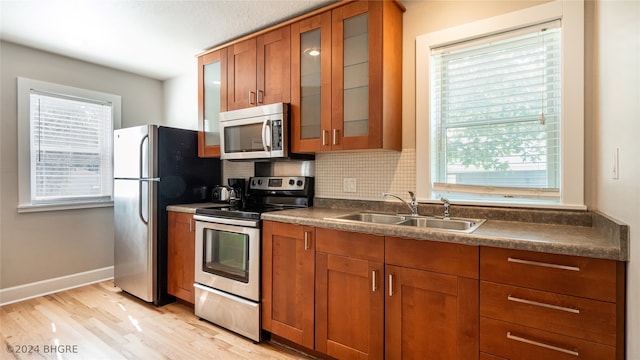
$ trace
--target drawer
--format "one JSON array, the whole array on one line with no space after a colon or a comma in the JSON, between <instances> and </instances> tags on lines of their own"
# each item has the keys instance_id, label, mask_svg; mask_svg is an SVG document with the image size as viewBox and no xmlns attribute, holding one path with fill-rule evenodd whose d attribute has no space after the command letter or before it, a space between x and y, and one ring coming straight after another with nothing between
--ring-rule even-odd
<instances>
[{"instance_id":1,"label":"drawer","mask_svg":"<svg viewBox=\"0 0 640 360\"><path fill-rule=\"evenodd\" d=\"M385 245L385 263L399 266L454 275L470 278L478 279L479 265L479 247L467 245L424 240L409 239L393 237L387 237Z\"/></svg>"},{"instance_id":2,"label":"drawer","mask_svg":"<svg viewBox=\"0 0 640 360\"><path fill-rule=\"evenodd\" d=\"M567 359L600 360L615 359L616 352L614 347L571 337L548 332L497 320L480 317L480 351L509 359L530 360L563 360Z\"/></svg>"},{"instance_id":3,"label":"drawer","mask_svg":"<svg viewBox=\"0 0 640 360\"><path fill-rule=\"evenodd\" d=\"M612 303L511 286L481 281L480 286L480 315L561 334L567 335L612 346L616 346L616 304Z\"/></svg>"},{"instance_id":4,"label":"drawer","mask_svg":"<svg viewBox=\"0 0 640 360\"><path fill-rule=\"evenodd\" d=\"M350 232L323 228L316 228L316 252L320 252L339 255L377 262L384 263L384 236L354 232Z\"/></svg>"},{"instance_id":5,"label":"drawer","mask_svg":"<svg viewBox=\"0 0 640 360\"><path fill-rule=\"evenodd\" d=\"M480 279L500 283L595 299L611 302L616 302L617 261L600 259L517 250L486 247L480 247Z\"/></svg>"}]
</instances>

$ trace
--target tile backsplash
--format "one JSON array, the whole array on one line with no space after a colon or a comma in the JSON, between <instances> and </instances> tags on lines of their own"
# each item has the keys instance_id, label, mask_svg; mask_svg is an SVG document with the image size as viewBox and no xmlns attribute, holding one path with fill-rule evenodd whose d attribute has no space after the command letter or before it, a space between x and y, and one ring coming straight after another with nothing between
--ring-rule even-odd
<instances>
[{"instance_id":1,"label":"tile backsplash","mask_svg":"<svg viewBox=\"0 0 640 360\"><path fill-rule=\"evenodd\" d=\"M401 152L378 150L316 153L315 166L315 197L382 201L381 192L391 192L408 199L408 190L416 190L415 149L405 149ZM254 175L254 163L250 161L246 162L237 162L223 161L223 180L226 185L226 178L243 177L248 178ZM355 192L345 192L345 179L355 179Z\"/></svg>"},{"instance_id":2,"label":"tile backsplash","mask_svg":"<svg viewBox=\"0 0 640 360\"><path fill-rule=\"evenodd\" d=\"M367 151L339 152L316 153L316 185L315 189L316 197L382 201L381 192L391 192L408 198L407 190L415 190L416 185L415 154L415 149L405 149L401 152L377 150ZM345 179L355 179L355 192L345 192Z\"/></svg>"}]
</instances>

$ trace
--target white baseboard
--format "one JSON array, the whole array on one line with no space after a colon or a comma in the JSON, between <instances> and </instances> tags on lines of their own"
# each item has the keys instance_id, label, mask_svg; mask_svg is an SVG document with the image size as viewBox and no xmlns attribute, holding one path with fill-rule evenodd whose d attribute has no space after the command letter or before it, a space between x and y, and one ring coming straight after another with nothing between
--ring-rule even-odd
<instances>
[{"instance_id":1,"label":"white baseboard","mask_svg":"<svg viewBox=\"0 0 640 360\"><path fill-rule=\"evenodd\" d=\"M12 287L4 289L0 289L0 306L6 305L17 302L62 291L111 279L114 277L114 266L97 269L65 276Z\"/></svg>"}]
</instances>

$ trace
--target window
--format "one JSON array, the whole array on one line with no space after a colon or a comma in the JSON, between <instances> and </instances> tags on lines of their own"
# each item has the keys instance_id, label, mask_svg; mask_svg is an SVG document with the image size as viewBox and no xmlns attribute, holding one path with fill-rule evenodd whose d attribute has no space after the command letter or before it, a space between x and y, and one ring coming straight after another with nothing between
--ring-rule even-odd
<instances>
[{"instance_id":1,"label":"window","mask_svg":"<svg viewBox=\"0 0 640 360\"><path fill-rule=\"evenodd\" d=\"M460 27L422 36L417 40L417 133L429 139L426 145L417 140L418 195L422 199L438 199L443 196L453 200L470 203L572 207L583 208L582 95L577 100L565 95L583 91L582 87L566 81L570 78L582 78L582 74L574 74L570 67L582 68L582 54L568 54L565 44L582 31L573 29L575 20L566 14L570 10L558 1ZM426 96L428 106L419 106ZM574 186L581 190L569 190Z\"/></svg>"},{"instance_id":2,"label":"window","mask_svg":"<svg viewBox=\"0 0 640 360\"><path fill-rule=\"evenodd\" d=\"M113 95L21 78L18 80L19 112L19 138L20 198L19 211L53 210L84 207L107 206L112 205L113 171L113 135L114 124L119 125L120 97Z\"/></svg>"}]
</instances>

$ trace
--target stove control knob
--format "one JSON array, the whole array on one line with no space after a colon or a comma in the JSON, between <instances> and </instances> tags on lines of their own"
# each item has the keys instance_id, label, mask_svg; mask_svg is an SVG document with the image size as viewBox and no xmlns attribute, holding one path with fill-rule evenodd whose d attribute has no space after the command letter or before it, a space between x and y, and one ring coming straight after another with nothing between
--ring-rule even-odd
<instances>
[{"instance_id":1,"label":"stove control knob","mask_svg":"<svg viewBox=\"0 0 640 360\"><path fill-rule=\"evenodd\" d=\"M260 179L258 179L258 185L262 185L262 180Z\"/></svg>"},{"instance_id":2,"label":"stove control knob","mask_svg":"<svg viewBox=\"0 0 640 360\"><path fill-rule=\"evenodd\" d=\"M294 179L290 179L289 181L289 185L292 186L295 184L295 180Z\"/></svg>"},{"instance_id":3,"label":"stove control knob","mask_svg":"<svg viewBox=\"0 0 640 360\"><path fill-rule=\"evenodd\" d=\"M302 186L303 185L303 181L302 180L298 180L297 183L298 186Z\"/></svg>"}]
</instances>

